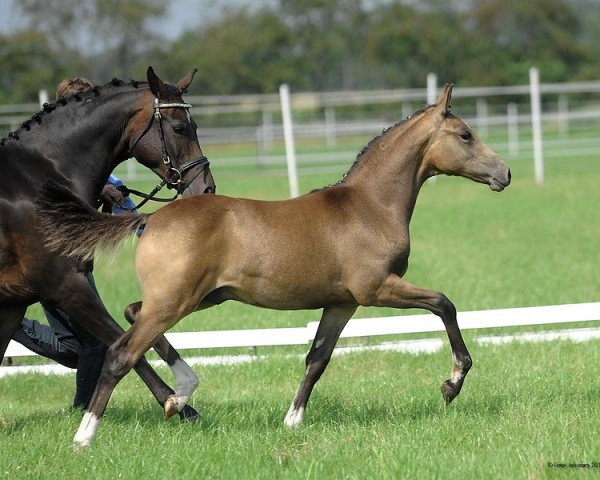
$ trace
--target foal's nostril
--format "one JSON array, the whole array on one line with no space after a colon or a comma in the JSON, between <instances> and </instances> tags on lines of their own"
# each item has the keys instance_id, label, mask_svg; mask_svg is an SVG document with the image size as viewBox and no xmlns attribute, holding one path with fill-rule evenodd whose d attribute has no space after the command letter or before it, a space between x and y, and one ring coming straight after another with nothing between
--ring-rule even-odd
<instances>
[{"instance_id":1,"label":"foal's nostril","mask_svg":"<svg viewBox=\"0 0 600 480\"><path fill-rule=\"evenodd\" d=\"M510 183L512 177L511 176L511 172L509 168L508 173L508 182Z\"/></svg>"},{"instance_id":2,"label":"foal's nostril","mask_svg":"<svg viewBox=\"0 0 600 480\"><path fill-rule=\"evenodd\" d=\"M205 194L212 194L216 193L216 186L214 187L208 186L204 191Z\"/></svg>"}]
</instances>

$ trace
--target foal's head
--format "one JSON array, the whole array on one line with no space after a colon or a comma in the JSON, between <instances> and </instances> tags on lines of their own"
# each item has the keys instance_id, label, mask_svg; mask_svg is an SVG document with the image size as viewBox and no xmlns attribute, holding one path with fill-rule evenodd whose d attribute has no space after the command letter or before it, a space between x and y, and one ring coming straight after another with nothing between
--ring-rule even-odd
<instances>
[{"instance_id":1,"label":"foal's head","mask_svg":"<svg viewBox=\"0 0 600 480\"><path fill-rule=\"evenodd\" d=\"M468 125L450 112L450 102L452 91L452 85L446 84L435 105L425 111L420 121L428 121L435 131L431 136L422 161L422 168L430 175L441 173L448 175L462 176L481 183L487 184L493 191L501 191L510 184L511 178L510 169L498 155L479 139Z\"/></svg>"}]
</instances>

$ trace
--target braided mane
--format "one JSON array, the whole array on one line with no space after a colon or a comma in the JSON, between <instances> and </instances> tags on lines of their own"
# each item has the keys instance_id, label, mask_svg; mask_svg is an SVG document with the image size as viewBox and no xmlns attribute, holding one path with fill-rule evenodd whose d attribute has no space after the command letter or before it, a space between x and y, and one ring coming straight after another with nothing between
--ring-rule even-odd
<instances>
[{"instance_id":1,"label":"braided mane","mask_svg":"<svg viewBox=\"0 0 600 480\"><path fill-rule=\"evenodd\" d=\"M54 111L61 108L75 103L86 102L90 102L103 93L112 91L116 88L132 87L133 89L145 88L149 85L145 82L133 80L127 82L115 78L103 86L95 86L88 91L74 94L71 96L58 98L55 102L48 103L44 103L41 110L33 115L31 118L21 123L20 127L8 134L7 137L0 138L0 146L4 146L8 140L19 140L23 131L29 132L34 125L41 125L44 119Z\"/></svg>"}]
</instances>

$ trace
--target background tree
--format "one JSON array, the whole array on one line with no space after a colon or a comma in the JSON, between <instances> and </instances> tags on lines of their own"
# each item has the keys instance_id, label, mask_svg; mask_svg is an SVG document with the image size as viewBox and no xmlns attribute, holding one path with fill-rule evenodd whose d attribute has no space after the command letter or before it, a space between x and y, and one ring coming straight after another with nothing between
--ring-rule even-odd
<instances>
[{"instance_id":1,"label":"background tree","mask_svg":"<svg viewBox=\"0 0 600 480\"><path fill-rule=\"evenodd\" d=\"M293 53L301 76L315 90L349 89L358 88L361 75L358 67L362 59L362 46L367 28L363 6L361 0L340 0L333 2L326 0L280 0L277 7L293 38Z\"/></svg>"},{"instance_id":2,"label":"background tree","mask_svg":"<svg viewBox=\"0 0 600 480\"><path fill-rule=\"evenodd\" d=\"M487 85L502 85L526 82L528 69L534 65L541 69L545 81L563 81L574 76L586 58L584 47L577 37L581 24L572 7L573 2L562 0L531 0L524 2L517 0L471 0L470 6L465 14L465 37L471 46L470 60L465 63L465 75Z\"/></svg>"},{"instance_id":3,"label":"background tree","mask_svg":"<svg viewBox=\"0 0 600 480\"><path fill-rule=\"evenodd\" d=\"M228 12L224 17L205 26L187 32L165 49L156 61L166 78L179 78L186 71L194 67L200 69L191 87L191 92L201 94L216 94L258 92L275 92L280 83L292 80L298 71L290 54L292 47L292 36L288 29L274 13L268 10L251 11L245 7Z\"/></svg>"},{"instance_id":4,"label":"background tree","mask_svg":"<svg viewBox=\"0 0 600 480\"><path fill-rule=\"evenodd\" d=\"M435 7L406 5L398 3L381 6L372 12L373 28L369 32L365 43L366 57L376 79L376 87L383 88L406 86L422 86L428 73L435 72L442 78L457 78L465 51L464 41L461 34L460 18L449 2L444 5Z\"/></svg>"},{"instance_id":5,"label":"background tree","mask_svg":"<svg viewBox=\"0 0 600 480\"><path fill-rule=\"evenodd\" d=\"M3 68L0 74L1 97L5 101L36 101L37 87L53 85L65 76L84 75L103 83L113 77L143 79L148 65L154 65L164 77L173 81L194 67L200 68L192 87L194 93L209 94L275 92L281 82L289 83L294 90L326 90L413 87L423 87L428 72L463 85L501 85L527 82L527 71L533 64L540 68L543 80L557 82L598 78L597 60L600 56L600 0L446 0L400 0L390 1L352 0L260 0L232 5L224 0L203 0L196 4L202 14L199 24L178 35L171 35L163 21L167 3L160 0L20 0L13 3L23 14L27 24L22 29L0 38L0 58Z\"/></svg>"},{"instance_id":6,"label":"background tree","mask_svg":"<svg viewBox=\"0 0 600 480\"><path fill-rule=\"evenodd\" d=\"M0 102L7 103L38 102L38 93L42 87L47 87L51 100L54 94L53 88L64 78L70 75L72 71L83 69L83 61L75 50L64 50L59 56L51 47L46 35L41 32L28 29L11 36L0 36L0 63L2 67L0 71Z\"/></svg>"},{"instance_id":7,"label":"background tree","mask_svg":"<svg viewBox=\"0 0 600 480\"><path fill-rule=\"evenodd\" d=\"M65 51L77 51L83 57L89 59L86 74L91 78L107 78L111 76L131 78L136 61L156 49L161 37L150 30L150 21L163 15L166 7L162 0L20 0L19 7L25 16L29 29L35 29L45 35L55 56Z\"/></svg>"}]
</instances>

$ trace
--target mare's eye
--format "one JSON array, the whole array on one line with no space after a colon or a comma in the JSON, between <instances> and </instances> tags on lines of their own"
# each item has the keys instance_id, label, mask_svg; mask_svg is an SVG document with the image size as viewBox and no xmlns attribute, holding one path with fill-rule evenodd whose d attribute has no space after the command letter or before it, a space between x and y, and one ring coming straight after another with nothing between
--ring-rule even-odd
<instances>
[{"instance_id":1,"label":"mare's eye","mask_svg":"<svg viewBox=\"0 0 600 480\"><path fill-rule=\"evenodd\" d=\"M185 126L182 124L176 123L178 124L173 124L172 129L173 127L173 131L177 134L183 134L185 131Z\"/></svg>"},{"instance_id":2,"label":"mare's eye","mask_svg":"<svg viewBox=\"0 0 600 480\"><path fill-rule=\"evenodd\" d=\"M459 135L462 139L467 141L468 140L472 139L472 135L470 131L466 130L462 132Z\"/></svg>"}]
</instances>

